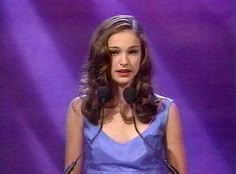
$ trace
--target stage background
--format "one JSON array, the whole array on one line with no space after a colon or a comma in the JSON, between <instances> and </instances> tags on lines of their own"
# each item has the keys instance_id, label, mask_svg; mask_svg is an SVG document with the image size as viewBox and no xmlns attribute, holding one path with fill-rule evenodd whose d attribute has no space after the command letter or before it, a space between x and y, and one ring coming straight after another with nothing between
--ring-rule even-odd
<instances>
[{"instance_id":1,"label":"stage background","mask_svg":"<svg viewBox=\"0 0 236 174\"><path fill-rule=\"evenodd\" d=\"M235 65L235 41L236 21L233 12L236 6L231 0L149 0L131 0L127 1L109 0L72 0L68 1L56 0L1 0L0 5L0 112L1 117L0 126L0 173L14 174L19 173L49 174L63 173L65 135L64 131L66 111L69 103L78 93L77 88L82 66L87 54L90 36L98 24L107 17L119 14L130 14L136 16L143 26L149 38L150 45L152 49L152 57L155 67L153 85L161 94L174 99L179 107L184 128L184 136L188 162L189 174L227 174L235 172L236 156L236 137L235 96L236 92Z\"/></svg>"}]
</instances>

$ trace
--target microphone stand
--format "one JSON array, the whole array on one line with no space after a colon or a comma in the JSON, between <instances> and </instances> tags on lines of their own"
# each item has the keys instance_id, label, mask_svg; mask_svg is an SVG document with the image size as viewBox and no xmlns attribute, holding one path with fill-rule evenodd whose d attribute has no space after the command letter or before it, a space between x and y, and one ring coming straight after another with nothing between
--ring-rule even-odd
<instances>
[{"instance_id":1,"label":"microphone stand","mask_svg":"<svg viewBox=\"0 0 236 174\"><path fill-rule=\"evenodd\" d=\"M172 174L180 174L174 166L169 163L165 158L164 161L160 154L156 152L153 148L144 138L139 131L137 127L136 121L133 109L133 105L134 104L130 103L132 113L133 123L134 121L134 126L136 131L140 137L149 148L154 152L156 156L162 160L165 165L169 170Z\"/></svg>"},{"instance_id":2,"label":"microphone stand","mask_svg":"<svg viewBox=\"0 0 236 174\"><path fill-rule=\"evenodd\" d=\"M105 101L103 99L102 102L102 106L101 106L102 108L100 113L101 119L101 124L97 133L87 145L86 147L78 157L69 165L63 173L64 174L70 174L73 170L76 165L80 159L85 153L90 146L96 138L100 133L103 127L104 117L104 105Z\"/></svg>"}]
</instances>

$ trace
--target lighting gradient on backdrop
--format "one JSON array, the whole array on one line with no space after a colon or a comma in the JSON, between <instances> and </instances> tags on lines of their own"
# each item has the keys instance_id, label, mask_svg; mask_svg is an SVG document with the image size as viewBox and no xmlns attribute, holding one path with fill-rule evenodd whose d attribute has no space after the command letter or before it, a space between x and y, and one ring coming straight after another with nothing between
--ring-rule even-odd
<instances>
[{"instance_id":1,"label":"lighting gradient on backdrop","mask_svg":"<svg viewBox=\"0 0 236 174\"><path fill-rule=\"evenodd\" d=\"M0 107L1 119L0 126L1 138L0 169L5 173L61 173L64 167L65 119L68 105L71 99L77 95L78 82L82 66L87 54L90 36L98 24L104 19L117 14L130 14L136 16L143 26L148 36L155 66L153 83L156 89L160 89L161 93L174 99L179 107L182 117L188 162L189 173L193 174L210 173L232 173L235 169L236 137L235 99L234 63L235 35L235 16L233 16L233 2L226 0L204 0L178 1L174 0L158 1L111 1L54 1L40 0L34 1L26 0L18 1L0 1L0 54L1 102Z\"/></svg>"}]
</instances>

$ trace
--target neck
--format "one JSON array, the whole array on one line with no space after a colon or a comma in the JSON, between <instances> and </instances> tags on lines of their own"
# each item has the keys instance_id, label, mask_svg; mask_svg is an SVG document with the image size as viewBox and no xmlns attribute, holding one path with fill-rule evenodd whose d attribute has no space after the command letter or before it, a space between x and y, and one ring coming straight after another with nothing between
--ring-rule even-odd
<instances>
[{"instance_id":1,"label":"neck","mask_svg":"<svg viewBox=\"0 0 236 174\"><path fill-rule=\"evenodd\" d=\"M113 91L114 91L115 98L118 99L118 105L122 106L120 105L126 105L127 104L124 98L123 97L123 93L124 89L128 87L130 85L127 85L123 86L116 86Z\"/></svg>"}]
</instances>

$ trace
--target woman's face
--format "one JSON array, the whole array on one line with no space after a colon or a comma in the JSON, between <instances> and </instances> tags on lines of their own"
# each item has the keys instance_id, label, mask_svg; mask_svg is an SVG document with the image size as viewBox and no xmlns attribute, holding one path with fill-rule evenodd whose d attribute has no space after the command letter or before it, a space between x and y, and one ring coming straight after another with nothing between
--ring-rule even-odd
<instances>
[{"instance_id":1,"label":"woman's face","mask_svg":"<svg viewBox=\"0 0 236 174\"><path fill-rule=\"evenodd\" d=\"M111 35L108 41L108 47L110 51L111 55L111 76L114 83L122 87L130 85L134 78L137 74L139 70L140 66L141 58L141 46L139 38L136 35L132 30L125 30Z\"/></svg>"}]
</instances>

